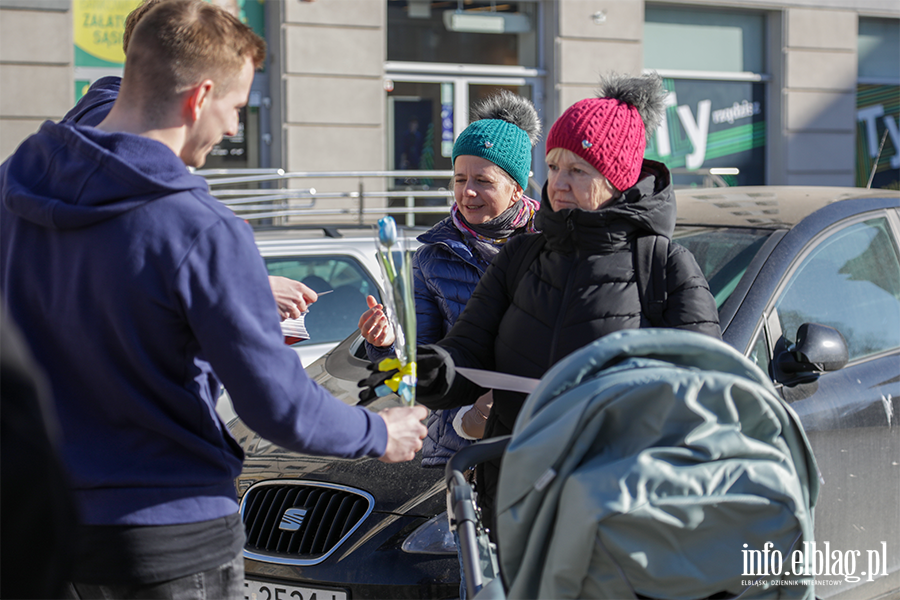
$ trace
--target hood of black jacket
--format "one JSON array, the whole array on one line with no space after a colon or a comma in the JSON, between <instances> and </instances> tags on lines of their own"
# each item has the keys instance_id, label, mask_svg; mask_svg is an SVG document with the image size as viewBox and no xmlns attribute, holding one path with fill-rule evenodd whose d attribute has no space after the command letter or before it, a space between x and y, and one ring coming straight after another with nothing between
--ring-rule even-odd
<instances>
[{"instance_id":1,"label":"hood of black jacket","mask_svg":"<svg viewBox=\"0 0 900 600\"><path fill-rule=\"evenodd\" d=\"M669 171L662 163L644 159L640 177L635 186L624 191L617 200L594 211L579 209L566 209L554 211L548 198L547 183L543 188L541 205L535 220L536 228L545 234L549 248L562 251L586 250L590 252L609 251L639 235L646 234L660 235L670 238L674 232L676 217L676 204Z\"/></svg>"},{"instance_id":2,"label":"hood of black jacket","mask_svg":"<svg viewBox=\"0 0 900 600\"><path fill-rule=\"evenodd\" d=\"M47 228L66 230L86 227L117 216L163 196L196 189L208 191L205 179L190 173L179 157L160 142L132 134L107 132L70 123L53 123L48 121L43 124L38 133L25 140L2 168L0 198L7 210L25 220Z\"/></svg>"}]
</instances>

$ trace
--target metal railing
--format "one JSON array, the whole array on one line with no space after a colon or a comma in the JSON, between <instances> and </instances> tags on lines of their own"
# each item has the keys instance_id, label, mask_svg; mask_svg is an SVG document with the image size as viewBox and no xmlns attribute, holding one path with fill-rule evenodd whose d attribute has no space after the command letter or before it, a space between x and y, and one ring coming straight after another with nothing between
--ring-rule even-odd
<instances>
[{"instance_id":1,"label":"metal railing","mask_svg":"<svg viewBox=\"0 0 900 600\"><path fill-rule=\"evenodd\" d=\"M451 170L305 172L287 172L281 169L208 169L194 172L206 178L212 195L220 200L242 218L249 221L276 220L281 223L292 217L304 216L311 217L355 216L361 226L367 216L382 216L388 213L405 215L406 225L413 226L416 214L448 214L453 198L453 191L445 187L411 182L432 181L448 181L453 174ZM347 181L347 191L326 192L317 190L313 187L289 187L293 182L330 179ZM366 179L380 179L385 182L376 190L366 190ZM433 205L422 205L416 201L423 199L437 199ZM337 200L353 200L353 206L338 206ZM408 185L391 184L397 180L408 181ZM391 199L401 199L402 203L395 205L390 204ZM376 206L371 203L376 200L385 200Z\"/></svg>"},{"instance_id":2,"label":"metal railing","mask_svg":"<svg viewBox=\"0 0 900 600\"><path fill-rule=\"evenodd\" d=\"M364 225L367 217L379 217L389 213L404 216L405 225L414 227L416 214L448 214L453 201L450 179L454 173L449 170L287 172L281 169L205 169L194 172L206 178L212 194L245 220L257 222L265 221L280 225L287 223L293 217L312 217L316 218L353 217L359 225ZM701 187L728 187L728 182L722 177L738 174L738 169L693 169L671 169L673 175L688 175L702 178ZM345 191L320 191L313 187L289 187L299 181L345 180ZM532 178L526 193L539 199L542 186ZM366 189L366 180L374 180L384 181L376 190ZM446 187L433 184L445 181ZM397 184L398 179L406 183Z\"/></svg>"}]
</instances>

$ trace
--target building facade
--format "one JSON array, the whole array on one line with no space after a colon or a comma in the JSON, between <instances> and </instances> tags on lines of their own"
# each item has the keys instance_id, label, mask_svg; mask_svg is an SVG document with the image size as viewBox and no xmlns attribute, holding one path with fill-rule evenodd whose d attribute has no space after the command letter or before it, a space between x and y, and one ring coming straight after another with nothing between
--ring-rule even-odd
<instances>
[{"instance_id":1,"label":"building facade","mask_svg":"<svg viewBox=\"0 0 900 600\"><path fill-rule=\"evenodd\" d=\"M268 41L269 55L265 70L257 74L240 139L227 140L208 164L217 167L275 167L294 172L449 169L452 141L467 124L471 103L504 87L534 100L546 129L567 106L592 94L603 72L659 72L669 92L666 121L652 138L646 156L663 161L678 172L715 167L739 169L729 183L865 186L875 169L873 186L895 185L900 176L900 4L893 0L691 0L646 2L642 0L238 0L232 2ZM0 157L4 158L45 119L60 119L92 78L122 70L113 57L95 68L79 64L88 54L78 41L91 37L79 28L93 24L92 38L114 45L117 18L96 16L103 10L126 14L138 0L0 0ZM347 186L346 182L313 179L307 183L322 192ZM440 186L447 183L408 177L394 181L398 185ZM541 146L532 165L536 182L546 179Z\"/></svg>"},{"instance_id":2,"label":"building facade","mask_svg":"<svg viewBox=\"0 0 900 600\"><path fill-rule=\"evenodd\" d=\"M71 0L0 0L0 160L5 160L25 137L36 131L44 120L62 118L73 104L73 28Z\"/></svg>"}]
</instances>

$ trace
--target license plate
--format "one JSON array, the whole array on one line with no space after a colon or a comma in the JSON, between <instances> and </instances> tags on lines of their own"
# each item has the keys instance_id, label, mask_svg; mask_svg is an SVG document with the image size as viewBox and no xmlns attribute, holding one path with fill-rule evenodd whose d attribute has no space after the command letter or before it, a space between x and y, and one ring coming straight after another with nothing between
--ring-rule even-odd
<instances>
[{"instance_id":1,"label":"license plate","mask_svg":"<svg viewBox=\"0 0 900 600\"><path fill-rule=\"evenodd\" d=\"M244 586L244 600L347 600L347 595L344 591L295 586L245 579Z\"/></svg>"}]
</instances>

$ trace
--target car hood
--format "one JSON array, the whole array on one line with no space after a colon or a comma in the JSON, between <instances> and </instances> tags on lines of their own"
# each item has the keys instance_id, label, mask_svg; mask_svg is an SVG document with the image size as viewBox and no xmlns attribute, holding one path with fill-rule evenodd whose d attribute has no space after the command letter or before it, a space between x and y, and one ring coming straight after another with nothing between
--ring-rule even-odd
<instances>
[{"instance_id":1,"label":"car hood","mask_svg":"<svg viewBox=\"0 0 900 600\"><path fill-rule=\"evenodd\" d=\"M371 458L350 459L305 455L284 449L262 438L246 426L238 417L228 423L230 431L245 452L243 471L236 481L239 497L254 483L267 480L288 479L328 482L365 491L375 498L375 511L429 517L444 509L444 494L443 468L425 468L421 466L421 451L413 460L403 463L387 464ZM332 394L348 404L359 404L357 381L365 377L368 362L354 357L352 349L360 340L352 335L328 354L307 367L308 374ZM401 405L399 397L392 395L377 400L367 405L368 409L377 411Z\"/></svg>"},{"instance_id":2,"label":"car hood","mask_svg":"<svg viewBox=\"0 0 900 600\"><path fill-rule=\"evenodd\" d=\"M372 458L352 459L314 456L295 453L268 442L253 432L238 417L229 424L231 431L246 453L242 472L236 481L240 497L251 486L260 481L281 479L308 480L333 483L367 492L375 498L375 511L430 517L440 511L444 498L443 469L422 468L420 452L412 461L395 464L386 464Z\"/></svg>"}]
</instances>

